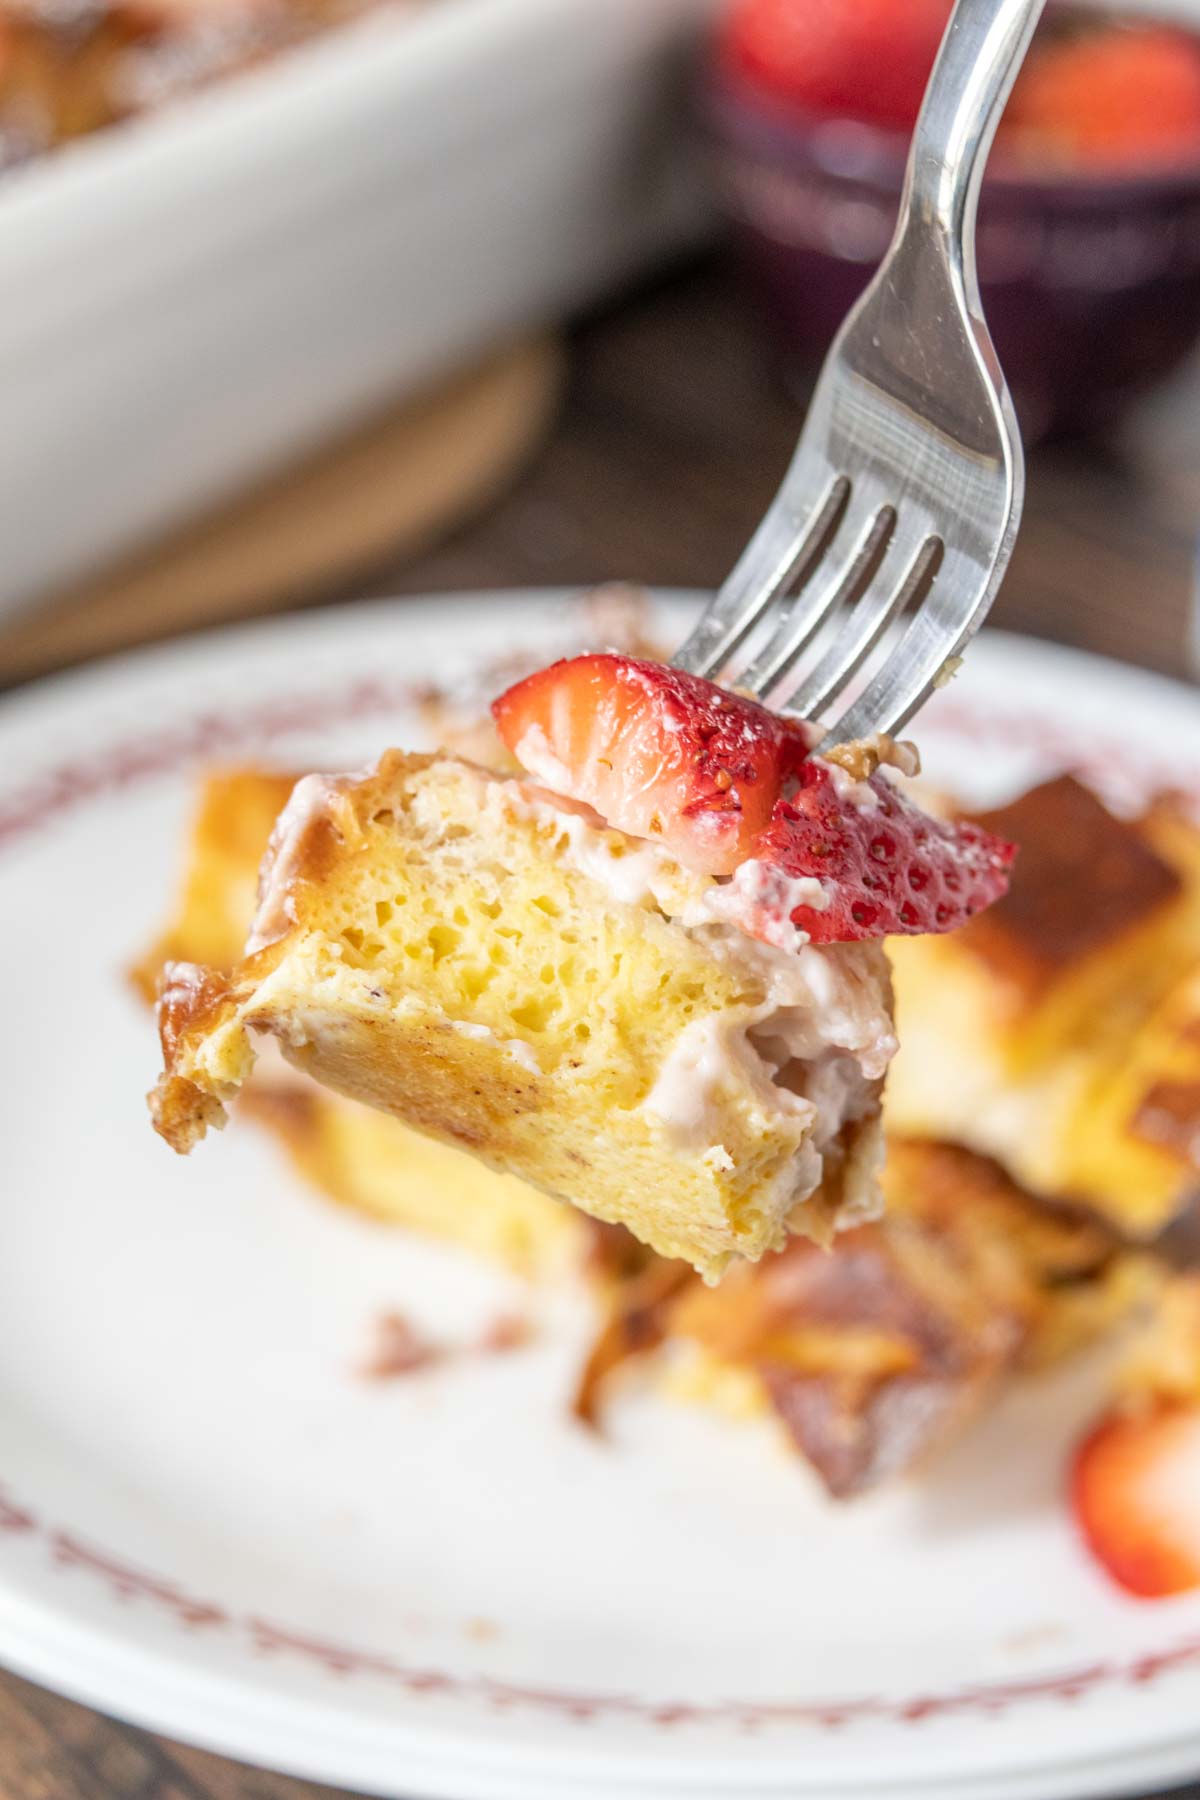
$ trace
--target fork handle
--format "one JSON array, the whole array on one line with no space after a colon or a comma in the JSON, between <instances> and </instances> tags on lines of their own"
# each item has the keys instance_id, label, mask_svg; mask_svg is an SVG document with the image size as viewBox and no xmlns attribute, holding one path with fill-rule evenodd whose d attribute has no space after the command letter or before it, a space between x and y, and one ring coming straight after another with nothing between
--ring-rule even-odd
<instances>
[{"instance_id":1,"label":"fork handle","mask_svg":"<svg viewBox=\"0 0 1200 1800\"><path fill-rule=\"evenodd\" d=\"M974 250L975 215L986 159L1000 116L1043 8L1044 0L956 0L923 101L910 151L898 237L924 225L949 240L955 262L961 259L968 292L979 310Z\"/></svg>"}]
</instances>

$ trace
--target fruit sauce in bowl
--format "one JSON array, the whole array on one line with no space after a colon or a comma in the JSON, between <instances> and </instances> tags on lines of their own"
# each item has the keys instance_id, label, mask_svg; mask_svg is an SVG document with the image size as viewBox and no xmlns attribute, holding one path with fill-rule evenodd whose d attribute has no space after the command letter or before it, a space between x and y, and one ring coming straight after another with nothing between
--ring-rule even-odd
<instances>
[{"instance_id":1,"label":"fruit sauce in bowl","mask_svg":"<svg viewBox=\"0 0 1200 1800\"><path fill-rule=\"evenodd\" d=\"M1200 33L1155 19L1051 2L1011 100L991 158L979 209L978 257L986 314L1028 438L1109 424L1129 399L1173 368L1200 337ZM747 277L794 367L811 372L887 247L897 212L909 134L950 0L743 0L728 12L706 69L700 103L716 189Z\"/></svg>"}]
</instances>

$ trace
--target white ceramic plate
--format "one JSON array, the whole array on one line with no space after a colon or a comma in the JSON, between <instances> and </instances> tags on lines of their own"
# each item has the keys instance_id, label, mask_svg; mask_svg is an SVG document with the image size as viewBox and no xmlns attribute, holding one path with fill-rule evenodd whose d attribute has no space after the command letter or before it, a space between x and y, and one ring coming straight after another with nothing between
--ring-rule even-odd
<instances>
[{"instance_id":1,"label":"white ceramic plate","mask_svg":"<svg viewBox=\"0 0 1200 1800\"><path fill-rule=\"evenodd\" d=\"M1141 1790L1200 1771L1200 1597L1144 1606L1120 1598L1077 1546L1061 1496L1064 1452L1096 1398L1087 1369L1024 1390L913 1486L837 1511L764 1426L736 1426L648 1395L620 1403L605 1442L570 1425L564 1406L589 1321L582 1295L538 1301L543 1327L533 1346L502 1358L465 1357L412 1379L373 1385L354 1373L379 1310L394 1306L454 1343L518 1298L506 1276L336 1212L303 1191L249 1126L178 1162L151 1133L141 1101L157 1061L153 1032L121 973L160 921L174 875L192 768L205 761L265 756L287 765L354 763L392 742L420 743L410 684L461 678L500 650L559 651L578 630L563 596L495 596L314 614L157 650L26 691L0 709L0 1156L0 1660L109 1710L245 1758L393 1795L480 1800L683 1795L1050 1796ZM1200 721L1193 696L1169 683L1038 644L990 637L922 724L928 767L982 800L1067 762L1126 793L1142 779L1200 784ZM663 608L668 638L685 615L676 601Z\"/></svg>"}]
</instances>

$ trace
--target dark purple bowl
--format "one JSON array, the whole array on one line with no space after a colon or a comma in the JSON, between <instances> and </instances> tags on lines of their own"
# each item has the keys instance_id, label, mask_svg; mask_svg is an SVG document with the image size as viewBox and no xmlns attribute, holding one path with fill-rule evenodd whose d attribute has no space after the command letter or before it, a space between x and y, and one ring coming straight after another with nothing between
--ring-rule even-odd
<instances>
[{"instance_id":1,"label":"dark purple bowl","mask_svg":"<svg viewBox=\"0 0 1200 1800\"><path fill-rule=\"evenodd\" d=\"M1136 393L1172 369L1200 337L1200 166L1107 178L1088 175L1040 177L990 171L985 181L978 226L978 257L986 314L1027 438L1105 426ZM719 200L730 223L748 277L789 355L814 368L887 247L898 208L907 145L892 132L853 122L795 118L724 76L708 76L700 103Z\"/></svg>"}]
</instances>

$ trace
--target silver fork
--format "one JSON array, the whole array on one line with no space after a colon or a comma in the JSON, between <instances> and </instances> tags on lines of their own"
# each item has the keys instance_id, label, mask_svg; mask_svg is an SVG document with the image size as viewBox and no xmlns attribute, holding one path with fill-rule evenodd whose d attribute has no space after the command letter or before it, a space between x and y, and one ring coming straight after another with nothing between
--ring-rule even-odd
<instances>
[{"instance_id":1,"label":"silver fork","mask_svg":"<svg viewBox=\"0 0 1200 1800\"><path fill-rule=\"evenodd\" d=\"M732 572L673 660L676 666L713 678L742 650L750 655L735 681L774 706L820 720L838 741L900 731L945 676L988 611L1012 550L1023 504L1024 462L1015 414L982 314L975 260L975 216L985 160L998 120L1045 0L956 0L913 136L897 230L878 273L845 322L827 356L792 463L770 508ZM865 669L865 686L850 706L837 710L854 678ZM885 643L891 646L873 673L868 662Z\"/></svg>"}]
</instances>

